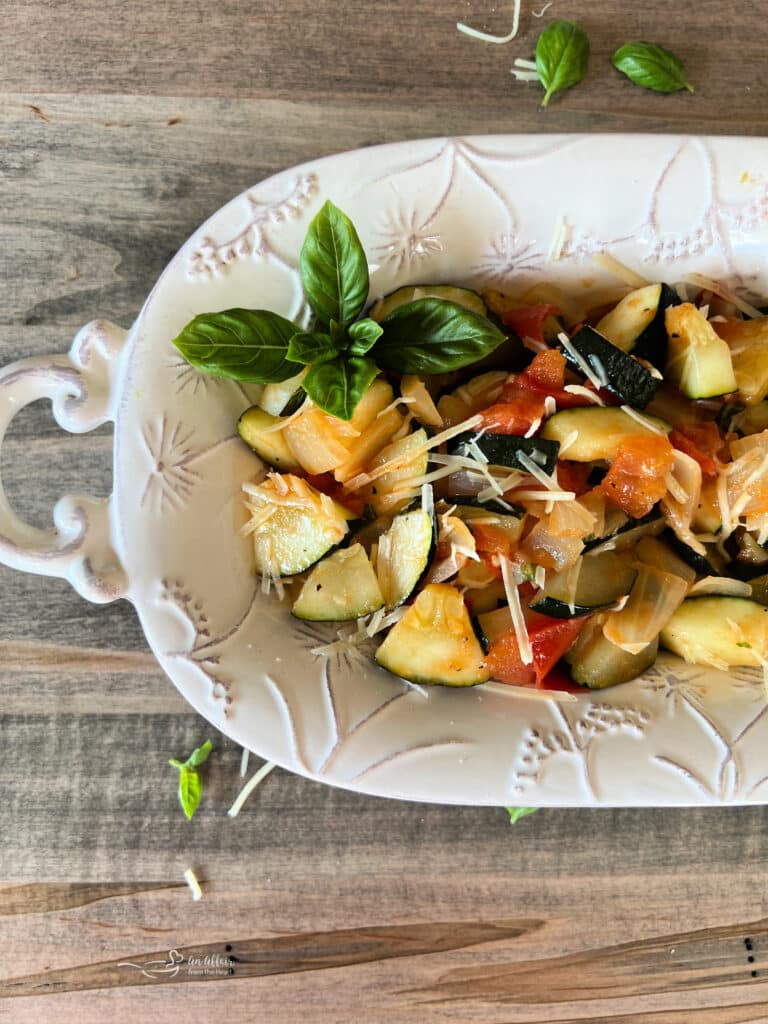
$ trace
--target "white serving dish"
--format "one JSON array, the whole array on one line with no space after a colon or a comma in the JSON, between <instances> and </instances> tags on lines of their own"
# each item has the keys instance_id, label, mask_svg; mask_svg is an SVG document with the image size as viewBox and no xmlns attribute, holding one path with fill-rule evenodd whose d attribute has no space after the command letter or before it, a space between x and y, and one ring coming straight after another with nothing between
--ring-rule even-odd
<instances>
[{"instance_id":1,"label":"white serving dish","mask_svg":"<svg viewBox=\"0 0 768 1024\"><path fill-rule=\"evenodd\" d=\"M40 397L51 397L58 422L69 431L86 431L109 419L115 422L114 493L107 502L67 496L55 506L55 531L36 530L18 520L0 491L0 561L23 570L67 578L90 601L126 598L134 604L157 660L189 702L217 728L261 756L313 779L369 793L445 803L540 805L663 805L763 803L768 795L768 707L759 673L743 670L729 677L663 656L652 671L632 683L565 702L523 698L497 684L457 691L433 687L426 697L374 666L369 653L327 661L310 653L335 630L299 622L250 575L249 543L241 538L241 483L254 474L254 458L235 436L236 418L249 403L247 387L198 375L182 361L170 341L196 313L238 306L267 307L297 318L303 311L296 264L308 223L327 197L352 216L372 264L372 297L402 284L439 281L472 284L551 280L584 294L609 280L590 257L604 249L652 279L679 280L694 270L765 295L768 290L768 141L753 139L578 135L574 136L498 136L413 142L341 154L278 174L231 201L198 230L168 265L129 332L97 320L79 332L68 356L25 359L0 372L0 438L18 408ZM548 260L549 245L564 218L566 233L560 260Z\"/></svg>"}]
</instances>

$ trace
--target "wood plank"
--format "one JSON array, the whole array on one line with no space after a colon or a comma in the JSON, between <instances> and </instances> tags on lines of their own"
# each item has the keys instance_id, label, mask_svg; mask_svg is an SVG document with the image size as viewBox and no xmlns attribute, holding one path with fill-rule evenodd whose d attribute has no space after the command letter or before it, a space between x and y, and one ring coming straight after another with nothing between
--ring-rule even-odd
<instances>
[{"instance_id":1,"label":"wood plank","mask_svg":"<svg viewBox=\"0 0 768 1024\"><path fill-rule=\"evenodd\" d=\"M566 9L558 5L542 21L533 17L534 4L524 4L519 37L509 46L486 45L459 34L454 25L459 18L500 33L509 31L512 6L438 0L428 6L393 0L382 10L368 1L346 6L342 32L329 3L308 8L302 0L286 0L277 8L264 3L218 5L214 21L177 0L162 4L81 3L82 17L56 18L43 0L12 0L5 5L5 58L0 75L0 91L195 96L323 102L326 112L339 100L349 108L372 99L408 108L425 118L432 103L473 115L477 131L639 129L765 133L767 115L762 100L765 31L760 10L730 1L707 0L686 6L684 14L670 16L668 5L652 0L640 8L613 0L571 0ZM542 112L538 85L513 85L509 71L515 56L531 57L542 25L552 16L581 20L592 38L591 72L581 86ZM682 57L697 92L669 97L632 87L610 67L609 56L622 42L647 36L653 26L656 39ZM45 103L32 100L29 113L43 129L49 114ZM370 138L378 137L378 124L370 123ZM343 118L333 117L333 135Z\"/></svg>"}]
</instances>

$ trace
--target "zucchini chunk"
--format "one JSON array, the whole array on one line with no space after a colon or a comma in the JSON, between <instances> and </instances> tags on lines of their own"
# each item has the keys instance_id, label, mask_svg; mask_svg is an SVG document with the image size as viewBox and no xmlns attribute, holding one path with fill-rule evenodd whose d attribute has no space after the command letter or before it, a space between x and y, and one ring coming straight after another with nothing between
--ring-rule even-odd
<instances>
[{"instance_id":1,"label":"zucchini chunk","mask_svg":"<svg viewBox=\"0 0 768 1024\"><path fill-rule=\"evenodd\" d=\"M389 633L375 655L377 663L400 677L417 683L453 686L470 686L488 681L489 675L481 646L474 632L470 618L462 596L455 588L447 584L428 584Z\"/></svg>"},{"instance_id":2,"label":"zucchini chunk","mask_svg":"<svg viewBox=\"0 0 768 1024\"><path fill-rule=\"evenodd\" d=\"M424 382L418 375L410 374L402 377L400 384L401 395L408 403L410 412L420 424L440 430L443 426L443 420Z\"/></svg>"},{"instance_id":3,"label":"zucchini chunk","mask_svg":"<svg viewBox=\"0 0 768 1024\"><path fill-rule=\"evenodd\" d=\"M482 316L487 316L487 307L479 294L471 290L454 286L434 285L411 286L402 287L376 301L367 313L369 317L379 322L401 305L425 298L434 298L452 302L468 309Z\"/></svg>"},{"instance_id":4,"label":"zucchini chunk","mask_svg":"<svg viewBox=\"0 0 768 1024\"><path fill-rule=\"evenodd\" d=\"M414 591L426 574L436 545L435 524L431 515L422 508L397 515L388 530L379 538L376 563L376 571L387 610L392 610L404 602Z\"/></svg>"},{"instance_id":5,"label":"zucchini chunk","mask_svg":"<svg viewBox=\"0 0 768 1024\"><path fill-rule=\"evenodd\" d=\"M290 472L299 472L302 467L294 455L280 429L268 429L279 423L279 417L271 415L254 404L242 414L237 425L238 432L243 441L267 464L279 470Z\"/></svg>"},{"instance_id":6,"label":"zucchini chunk","mask_svg":"<svg viewBox=\"0 0 768 1024\"><path fill-rule=\"evenodd\" d=\"M612 551L606 551L600 554L583 559L572 603L568 585L568 571L548 575L544 590L531 601L530 607L536 611L555 618L575 618L591 614L596 611L614 607L620 598L629 594L637 576L637 571Z\"/></svg>"},{"instance_id":7,"label":"zucchini chunk","mask_svg":"<svg viewBox=\"0 0 768 1024\"><path fill-rule=\"evenodd\" d=\"M381 450L371 462L371 472L391 462L392 468L373 480L370 486L370 504L376 515L393 514L402 510L418 495L422 479L427 474L429 453L426 447L428 440L425 430L420 429L394 442Z\"/></svg>"},{"instance_id":8,"label":"zucchini chunk","mask_svg":"<svg viewBox=\"0 0 768 1024\"><path fill-rule=\"evenodd\" d=\"M645 286L631 292L618 302L616 306L602 317L596 326L596 331L612 344L626 353L631 352L637 339L651 324L656 317L663 286L659 283Z\"/></svg>"},{"instance_id":9,"label":"zucchini chunk","mask_svg":"<svg viewBox=\"0 0 768 1024\"><path fill-rule=\"evenodd\" d=\"M561 444L575 432L577 436L567 447L567 460L579 462L588 462L598 460L613 461L619 447L626 439L655 433L650 429L619 408L591 406L562 410L546 420L541 432L541 437ZM654 417L646 416L658 428L668 434L672 426Z\"/></svg>"},{"instance_id":10,"label":"zucchini chunk","mask_svg":"<svg viewBox=\"0 0 768 1024\"><path fill-rule=\"evenodd\" d=\"M574 645L563 658L569 666L571 675L575 682L593 689L601 689L630 681L640 675L654 664L658 653L658 639L653 641L639 653L631 654L621 649L606 638L603 633L599 617L594 622L587 625L577 639Z\"/></svg>"},{"instance_id":11,"label":"zucchini chunk","mask_svg":"<svg viewBox=\"0 0 768 1024\"><path fill-rule=\"evenodd\" d=\"M687 397L694 399L713 397L736 392L737 386L729 345L715 332L713 327L700 311L691 302L667 308L665 319L669 340L669 348L665 374Z\"/></svg>"},{"instance_id":12,"label":"zucchini chunk","mask_svg":"<svg viewBox=\"0 0 768 1024\"><path fill-rule=\"evenodd\" d=\"M347 548L339 549L331 554L314 567L305 582L292 608L292 614L298 618L314 621L346 621L367 615L384 606L384 599L376 576L364 549L359 543Z\"/></svg>"},{"instance_id":13,"label":"zucchini chunk","mask_svg":"<svg viewBox=\"0 0 768 1024\"><path fill-rule=\"evenodd\" d=\"M747 406L753 406L762 401L768 393L768 317L760 317L747 320L731 320L717 324L717 334L726 341L730 347L734 374L740 396Z\"/></svg>"},{"instance_id":14,"label":"zucchini chunk","mask_svg":"<svg viewBox=\"0 0 768 1024\"><path fill-rule=\"evenodd\" d=\"M592 369L605 388L618 396L622 402L642 410L652 399L661 382L645 366L613 344L591 327L585 325L570 340L570 345ZM580 370L580 364L565 347L564 354L573 368Z\"/></svg>"},{"instance_id":15,"label":"zucchini chunk","mask_svg":"<svg viewBox=\"0 0 768 1024\"><path fill-rule=\"evenodd\" d=\"M254 548L254 570L258 575L274 578L294 575L303 572L322 558L343 540L348 531L348 521L354 518L353 513L314 488L304 479L293 475L270 473L265 481L257 485L246 485L246 505L251 517L248 527L253 538Z\"/></svg>"},{"instance_id":16,"label":"zucchini chunk","mask_svg":"<svg viewBox=\"0 0 768 1024\"><path fill-rule=\"evenodd\" d=\"M683 602L661 633L661 641L664 646L690 663L723 669L736 666L760 666L768 655L768 607L753 600L722 596L691 597Z\"/></svg>"},{"instance_id":17,"label":"zucchini chunk","mask_svg":"<svg viewBox=\"0 0 768 1024\"><path fill-rule=\"evenodd\" d=\"M666 284L662 284L656 315L651 323L636 340L632 349L632 353L635 357L649 361L652 365L658 368L663 368L666 363L669 343L665 320L666 310L671 306L679 305L682 301L676 290Z\"/></svg>"},{"instance_id":18,"label":"zucchini chunk","mask_svg":"<svg viewBox=\"0 0 768 1024\"><path fill-rule=\"evenodd\" d=\"M515 435L465 433L458 435L449 445L449 452L463 457L474 458L476 454L473 450L476 446L485 457L490 465L527 471L526 467L521 464L518 457L521 453L530 458L549 475L553 474L556 464L560 446L558 442L539 438L527 438Z\"/></svg>"}]
</instances>

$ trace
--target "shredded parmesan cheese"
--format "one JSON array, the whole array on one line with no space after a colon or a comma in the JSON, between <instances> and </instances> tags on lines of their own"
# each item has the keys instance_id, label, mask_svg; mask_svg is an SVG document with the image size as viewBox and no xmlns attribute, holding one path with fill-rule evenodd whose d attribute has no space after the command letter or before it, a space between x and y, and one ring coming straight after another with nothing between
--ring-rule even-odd
<instances>
[{"instance_id":1,"label":"shredded parmesan cheese","mask_svg":"<svg viewBox=\"0 0 768 1024\"><path fill-rule=\"evenodd\" d=\"M511 73L517 81L530 82L538 81L539 77L537 71L525 70L521 70L516 68L512 68Z\"/></svg>"},{"instance_id":2,"label":"shredded parmesan cheese","mask_svg":"<svg viewBox=\"0 0 768 1024\"><path fill-rule=\"evenodd\" d=\"M497 694L512 695L527 699L547 700L557 702L576 702L578 697L574 694L563 691L538 689L534 687L524 687L490 681L484 685L483 689Z\"/></svg>"},{"instance_id":3,"label":"shredded parmesan cheese","mask_svg":"<svg viewBox=\"0 0 768 1024\"><path fill-rule=\"evenodd\" d=\"M514 62L515 67L531 71L531 70L536 71L536 65L535 61L533 61L521 58L516 58Z\"/></svg>"},{"instance_id":4,"label":"shredded parmesan cheese","mask_svg":"<svg viewBox=\"0 0 768 1024\"><path fill-rule=\"evenodd\" d=\"M687 275L686 280L698 287L707 290L731 303L738 309L750 318L757 318L763 315L759 309L742 299L728 287L704 275L697 273Z\"/></svg>"},{"instance_id":5,"label":"shredded parmesan cheese","mask_svg":"<svg viewBox=\"0 0 768 1024\"><path fill-rule=\"evenodd\" d=\"M237 816L248 798L255 789L277 765L271 762L266 762L252 777L246 784L241 791L233 804L228 811L228 815L233 818Z\"/></svg>"},{"instance_id":6,"label":"shredded parmesan cheese","mask_svg":"<svg viewBox=\"0 0 768 1024\"><path fill-rule=\"evenodd\" d=\"M593 261L606 270L612 273L624 281L633 288L637 289L648 285L649 281L620 261L611 255L605 252L598 252L593 257Z\"/></svg>"},{"instance_id":7,"label":"shredded parmesan cheese","mask_svg":"<svg viewBox=\"0 0 768 1024\"><path fill-rule=\"evenodd\" d=\"M505 44L512 41L518 33L520 16L521 0L514 0L512 27L511 31L505 36L499 36L480 31L462 22L457 23L456 27L459 32L481 41L498 44Z\"/></svg>"},{"instance_id":8,"label":"shredded parmesan cheese","mask_svg":"<svg viewBox=\"0 0 768 1024\"><path fill-rule=\"evenodd\" d=\"M689 596L698 596L704 594L709 594L748 598L752 597L752 589L749 583L727 577L707 577L693 584L689 590Z\"/></svg>"},{"instance_id":9,"label":"shredded parmesan cheese","mask_svg":"<svg viewBox=\"0 0 768 1024\"><path fill-rule=\"evenodd\" d=\"M241 756L240 774L241 778L245 777L247 771L249 760L250 752L247 748L243 748L242 757Z\"/></svg>"},{"instance_id":10,"label":"shredded parmesan cheese","mask_svg":"<svg viewBox=\"0 0 768 1024\"><path fill-rule=\"evenodd\" d=\"M530 438L534 436L540 427L542 421L540 417L534 420L524 436L526 438Z\"/></svg>"},{"instance_id":11,"label":"shredded parmesan cheese","mask_svg":"<svg viewBox=\"0 0 768 1024\"><path fill-rule=\"evenodd\" d=\"M546 418L556 414L557 409L556 401L553 395L547 395L545 398L545 407L544 409Z\"/></svg>"},{"instance_id":12,"label":"shredded parmesan cheese","mask_svg":"<svg viewBox=\"0 0 768 1024\"><path fill-rule=\"evenodd\" d=\"M659 426L629 405L622 405L620 409L642 426L654 433L661 436L666 436L666 432L662 429Z\"/></svg>"},{"instance_id":13,"label":"shredded parmesan cheese","mask_svg":"<svg viewBox=\"0 0 768 1024\"><path fill-rule=\"evenodd\" d=\"M202 897L202 890L198 880L194 872L190 867L184 871L184 878L191 891L193 901L199 901Z\"/></svg>"},{"instance_id":14,"label":"shredded parmesan cheese","mask_svg":"<svg viewBox=\"0 0 768 1024\"><path fill-rule=\"evenodd\" d=\"M586 398L594 404L600 406L604 406L604 403L599 394L581 385L568 384L563 389L568 393L580 396Z\"/></svg>"},{"instance_id":15,"label":"shredded parmesan cheese","mask_svg":"<svg viewBox=\"0 0 768 1024\"><path fill-rule=\"evenodd\" d=\"M575 499L575 492L566 491L558 484L554 478L549 475L527 455L523 452L518 452L517 457L520 464L545 487L549 492L567 495L569 499ZM546 497L551 497L549 493Z\"/></svg>"},{"instance_id":16,"label":"shredded parmesan cheese","mask_svg":"<svg viewBox=\"0 0 768 1024\"><path fill-rule=\"evenodd\" d=\"M534 574L534 585L540 590L544 589L546 582L546 571L545 567L541 565L537 565Z\"/></svg>"},{"instance_id":17,"label":"shredded parmesan cheese","mask_svg":"<svg viewBox=\"0 0 768 1024\"><path fill-rule=\"evenodd\" d=\"M601 379L592 367L574 347L568 337L563 331L558 334L558 339L566 350L577 364L582 372L592 383L598 389L604 386L604 380Z\"/></svg>"},{"instance_id":18,"label":"shredded parmesan cheese","mask_svg":"<svg viewBox=\"0 0 768 1024\"><path fill-rule=\"evenodd\" d=\"M526 665L531 664L533 660L533 654L525 623L518 589L514 582L512 565L508 558L501 556L500 563L503 584L509 607L512 623L518 643L521 660Z\"/></svg>"},{"instance_id":19,"label":"shredded parmesan cheese","mask_svg":"<svg viewBox=\"0 0 768 1024\"><path fill-rule=\"evenodd\" d=\"M564 246L567 240L568 232L568 224L564 216L561 216L556 224L549 250L548 257L552 262L561 259Z\"/></svg>"},{"instance_id":20,"label":"shredded parmesan cheese","mask_svg":"<svg viewBox=\"0 0 768 1024\"><path fill-rule=\"evenodd\" d=\"M559 450L559 457L562 457L565 452L578 440L579 434L578 430L572 430L564 439Z\"/></svg>"},{"instance_id":21,"label":"shredded parmesan cheese","mask_svg":"<svg viewBox=\"0 0 768 1024\"><path fill-rule=\"evenodd\" d=\"M549 1L542 7L540 11L531 11L532 16L536 18L542 18L548 9L553 5L552 0Z\"/></svg>"}]
</instances>

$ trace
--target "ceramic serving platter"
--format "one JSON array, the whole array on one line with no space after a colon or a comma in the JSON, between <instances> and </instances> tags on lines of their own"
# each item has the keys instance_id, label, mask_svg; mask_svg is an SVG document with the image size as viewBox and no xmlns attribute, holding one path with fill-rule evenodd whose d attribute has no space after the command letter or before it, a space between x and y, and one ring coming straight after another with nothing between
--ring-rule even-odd
<instances>
[{"instance_id":1,"label":"ceramic serving platter","mask_svg":"<svg viewBox=\"0 0 768 1024\"><path fill-rule=\"evenodd\" d=\"M328 197L354 220L371 263L371 298L408 283L492 284L521 291L545 279L567 287L581 300L621 284L593 261L605 250L649 279L674 282L699 271L753 295L768 294L768 141L652 136L492 136L410 142L342 154L286 171L246 191L212 216L169 263L130 331L96 320L79 332L68 355L20 361L0 372L0 437L21 405L48 396L61 426L79 432L114 419L114 493L107 502L67 495L54 508L55 529L43 532L19 521L0 491L0 560L18 569L68 578L86 599L103 602L123 597L134 603L155 657L188 701L217 728L266 759L322 782L389 797L450 803L589 806L763 803L768 797L768 709L760 672L721 673L687 666L669 655L634 683L565 700L524 697L497 683L462 690L413 688L373 665L371 644L336 644L326 656L316 651L338 639L338 627L301 623L251 575L249 543L237 534L244 518L240 487L260 466L234 433L236 420L252 399L248 387L199 375L182 360L170 341L195 314L237 306L268 307L300 322L306 317L296 264L307 225Z\"/></svg>"}]
</instances>

